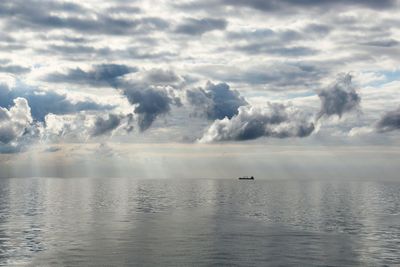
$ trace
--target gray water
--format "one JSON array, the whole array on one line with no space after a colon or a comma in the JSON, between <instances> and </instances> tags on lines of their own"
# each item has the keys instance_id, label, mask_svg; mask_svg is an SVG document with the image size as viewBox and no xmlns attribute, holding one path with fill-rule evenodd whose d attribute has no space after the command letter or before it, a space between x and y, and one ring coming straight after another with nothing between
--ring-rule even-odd
<instances>
[{"instance_id":1,"label":"gray water","mask_svg":"<svg viewBox=\"0 0 400 267\"><path fill-rule=\"evenodd\" d=\"M0 265L120 266L124 265L147 266L208 266L212 265L245 266L377 266L400 264L400 183L364 181L281 181L193 180L153 180L76 178L72 179L50 178L0 179Z\"/></svg>"}]
</instances>

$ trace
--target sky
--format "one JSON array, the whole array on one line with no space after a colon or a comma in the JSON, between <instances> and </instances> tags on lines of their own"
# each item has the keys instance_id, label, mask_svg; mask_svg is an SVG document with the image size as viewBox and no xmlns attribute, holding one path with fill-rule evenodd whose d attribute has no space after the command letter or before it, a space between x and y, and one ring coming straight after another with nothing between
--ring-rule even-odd
<instances>
[{"instance_id":1,"label":"sky","mask_svg":"<svg viewBox=\"0 0 400 267\"><path fill-rule=\"evenodd\" d=\"M366 178L397 179L399 154L400 104L400 2L396 0L349 0L345 1L311 0L233 0L148 1L6 0L0 3L0 177L56 176L62 177L99 176L109 177L126 176L140 178L226 178L252 174L262 178Z\"/></svg>"}]
</instances>

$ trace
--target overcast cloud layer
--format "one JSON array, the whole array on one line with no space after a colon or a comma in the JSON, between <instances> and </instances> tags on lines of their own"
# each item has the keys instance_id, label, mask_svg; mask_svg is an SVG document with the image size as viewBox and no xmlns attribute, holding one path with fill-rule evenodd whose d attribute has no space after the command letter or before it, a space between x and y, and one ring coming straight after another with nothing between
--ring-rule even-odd
<instances>
[{"instance_id":1,"label":"overcast cloud layer","mask_svg":"<svg viewBox=\"0 0 400 267\"><path fill-rule=\"evenodd\" d=\"M56 144L62 142L194 142L241 142L252 140L259 142L278 142L282 140L308 140L309 144L324 142L397 144L400 131L399 115L400 99L400 4L398 0L366 1L357 0L341 1L249 0L112 1L4 0L0 4L0 153L22 152L35 143Z\"/></svg>"}]
</instances>

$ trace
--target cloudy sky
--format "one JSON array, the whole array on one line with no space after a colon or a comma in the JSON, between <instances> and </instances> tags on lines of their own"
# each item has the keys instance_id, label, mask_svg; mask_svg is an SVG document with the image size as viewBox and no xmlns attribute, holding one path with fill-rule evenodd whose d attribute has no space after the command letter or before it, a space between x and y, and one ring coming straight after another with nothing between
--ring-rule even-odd
<instances>
[{"instance_id":1,"label":"cloudy sky","mask_svg":"<svg viewBox=\"0 0 400 267\"><path fill-rule=\"evenodd\" d=\"M396 176L400 128L400 2L395 0L349 0L345 1L279 0L214 0L166 1L162 0L136 1L112 0L108 1L6 0L0 2L0 176L77 176L192 177L224 177L251 172L261 176L291 177L300 173L304 176L323 175L350 177Z\"/></svg>"}]
</instances>

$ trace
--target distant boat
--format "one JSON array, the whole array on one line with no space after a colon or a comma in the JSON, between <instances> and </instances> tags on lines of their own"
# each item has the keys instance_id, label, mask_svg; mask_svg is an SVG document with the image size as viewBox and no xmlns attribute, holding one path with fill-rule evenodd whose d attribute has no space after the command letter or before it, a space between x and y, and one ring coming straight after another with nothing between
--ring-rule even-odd
<instances>
[{"instance_id":1,"label":"distant boat","mask_svg":"<svg viewBox=\"0 0 400 267\"><path fill-rule=\"evenodd\" d=\"M249 177L248 176L245 176L237 178L240 180L254 180L254 177L253 176Z\"/></svg>"}]
</instances>

